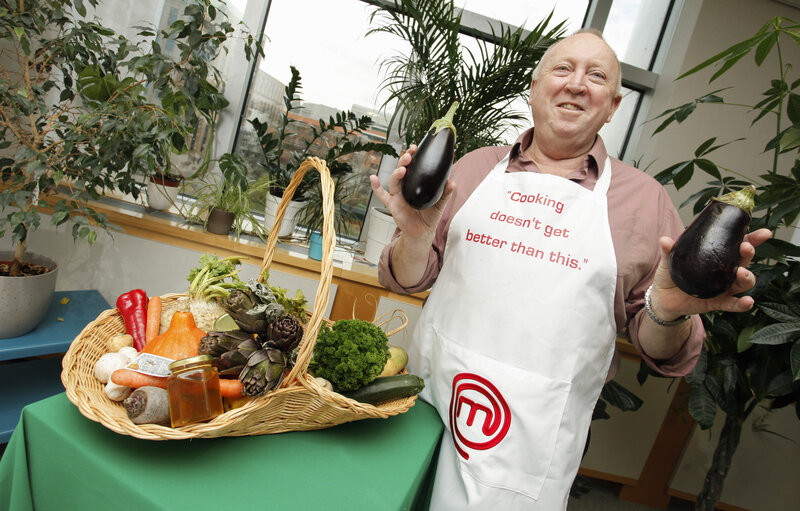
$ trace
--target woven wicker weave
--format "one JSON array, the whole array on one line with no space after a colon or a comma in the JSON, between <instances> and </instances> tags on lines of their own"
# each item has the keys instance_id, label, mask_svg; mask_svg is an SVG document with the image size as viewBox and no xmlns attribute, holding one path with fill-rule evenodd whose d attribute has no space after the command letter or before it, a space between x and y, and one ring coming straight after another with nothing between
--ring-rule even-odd
<instances>
[{"instance_id":1,"label":"woven wicker weave","mask_svg":"<svg viewBox=\"0 0 800 511\"><path fill-rule=\"evenodd\" d=\"M325 162L317 158L308 158L298 169L284 195L276 213L275 227L270 231L260 272L269 267L277 243L278 231L288 204L301 180L308 170L315 169L320 173L324 207L323 250L320 278L312 312L299 347L295 365L277 389L223 414L208 422L173 428L150 424L136 425L129 420L121 403L113 402L105 396L102 384L94 378L93 369L96 361L106 351L106 343L113 335L124 331L124 323L116 308L107 310L87 325L73 342L63 360L62 380L68 398L84 416L118 433L151 440L162 440L228 436L245 436L327 428L350 421L371 418L385 418L405 412L414 404L416 396L387 402L376 406L360 403L323 388L306 372L318 331L325 320L322 315L327 308L332 274L335 237L333 226L333 195L334 185ZM181 294L170 294L162 297L165 306L185 295ZM387 334L391 335L405 327L405 323Z\"/></svg>"}]
</instances>

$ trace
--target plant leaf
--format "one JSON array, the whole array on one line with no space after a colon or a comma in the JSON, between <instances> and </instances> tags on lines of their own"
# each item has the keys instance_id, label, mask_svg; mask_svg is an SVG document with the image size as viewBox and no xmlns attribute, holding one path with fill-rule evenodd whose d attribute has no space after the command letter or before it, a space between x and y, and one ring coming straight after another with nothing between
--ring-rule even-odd
<instances>
[{"instance_id":1,"label":"plant leaf","mask_svg":"<svg viewBox=\"0 0 800 511\"><path fill-rule=\"evenodd\" d=\"M754 344L775 345L784 344L800 336L800 321L796 321L791 323L784 323L768 325L754 333L749 342Z\"/></svg>"},{"instance_id":2,"label":"plant leaf","mask_svg":"<svg viewBox=\"0 0 800 511\"><path fill-rule=\"evenodd\" d=\"M707 370L708 358L708 354L707 349L703 348L693 371L684 377L689 386L695 387L702 386L705 379L705 375Z\"/></svg>"},{"instance_id":3,"label":"plant leaf","mask_svg":"<svg viewBox=\"0 0 800 511\"><path fill-rule=\"evenodd\" d=\"M771 318L784 323L796 322L800 321L800 317L788 306L781 303L763 303L759 303L759 309Z\"/></svg>"},{"instance_id":4,"label":"plant leaf","mask_svg":"<svg viewBox=\"0 0 800 511\"><path fill-rule=\"evenodd\" d=\"M796 125L796 124L800 123L800 95L794 93L790 93L788 97L787 106L787 115L791 122Z\"/></svg>"},{"instance_id":5,"label":"plant leaf","mask_svg":"<svg viewBox=\"0 0 800 511\"><path fill-rule=\"evenodd\" d=\"M698 423L702 429L708 429L713 425L717 406L712 395L704 385L691 387L688 404L688 408L691 415Z\"/></svg>"},{"instance_id":6,"label":"plant leaf","mask_svg":"<svg viewBox=\"0 0 800 511\"><path fill-rule=\"evenodd\" d=\"M755 53L755 61L758 66L762 66L761 65L769 54L777 42L780 33L776 31L771 33L759 43Z\"/></svg>"},{"instance_id":7,"label":"plant leaf","mask_svg":"<svg viewBox=\"0 0 800 511\"><path fill-rule=\"evenodd\" d=\"M704 155L706 151L713 145L716 140L716 137L711 137L713 138L708 139L701 144L695 151L695 157L699 158Z\"/></svg>"},{"instance_id":8,"label":"plant leaf","mask_svg":"<svg viewBox=\"0 0 800 511\"><path fill-rule=\"evenodd\" d=\"M604 385L601 391L601 398L623 411L634 411L639 409L643 403L641 399L623 386L612 380Z\"/></svg>"},{"instance_id":9,"label":"plant leaf","mask_svg":"<svg viewBox=\"0 0 800 511\"><path fill-rule=\"evenodd\" d=\"M758 44L762 36L758 35L734 45L702 62L679 76L677 79L678 80L691 75L721 60L726 60L726 63L732 59L738 60L742 57ZM720 74L719 70L716 75L709 82L713 81ZM727 66L729 68L731 64Z\"/></svg>"},{"instance_id":10,"label":"plant leaf","mask_svg":"<svg viewBox=\"0 0 800 511\"><path fill-rule=\"evenodd\" d=\"M751 325L741 331L737 338L737 353L741 353L752 347L752 342L751 344L750 339L755 329L755 326Z\"/></svg>"},{"instance_id":11,"label":"plant leaf","mask_svg":"<svg viewBox=\"0 0 800 511\"><path fill-rule=\"evenodd\" d=\"M790 353L790 366L792 371L793 377L793 381L798 381L800 378L800 342L795 341L792 346Z\"/></svg>"}]
</instances>

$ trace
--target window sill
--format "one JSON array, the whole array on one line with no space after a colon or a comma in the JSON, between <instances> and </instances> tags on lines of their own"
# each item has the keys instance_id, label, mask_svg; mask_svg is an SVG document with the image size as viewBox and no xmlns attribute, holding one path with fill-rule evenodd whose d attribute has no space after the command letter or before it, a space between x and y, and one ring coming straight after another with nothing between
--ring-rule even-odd
<instances>
[{"instance_id":1,"label":"window sill","mask_svg":"<svg viewBox=\"0 0 800 511\"><path fill-rule=\"evenodd\" d=\"M156 211L134 203L113 199L103 199L88 204L97 211L107 215L110 223L119 227L123 233L174 246L202 252L210 252L223 257L232 256L247 257L252 264L262 264L265 255L266 244L254 236L243 235L238 239L232 235L219 235L206 232L201 226L189 224L180 216L167 212ZM338 288L329 319L353 318L374 319L381 296L419 306L428 292L411 295L399 295L388 290L379 284L377 276L377 266L353 258L352 252L337 248L334 257L332 281ZM321 269L321 263L307 257L307 245L287 240L280 240L273 254L270 269L318 280Z\"/></svg>"}]
</instances>

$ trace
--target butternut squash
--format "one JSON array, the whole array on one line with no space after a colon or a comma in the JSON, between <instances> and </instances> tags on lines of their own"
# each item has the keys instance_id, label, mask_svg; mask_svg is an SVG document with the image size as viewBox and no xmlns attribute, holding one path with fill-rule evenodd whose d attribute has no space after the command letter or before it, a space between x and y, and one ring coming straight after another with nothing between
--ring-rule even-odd
<instances>
[{"instance_id":1,"label":"butternut squash","mask_svg":"<svg viewBox=\"0 0 800 511\"><path fill-rule=\"evenodd\" d=\"M196 326L193 315L189 312L175 312L166 331L146 344L140 353L148 353L176 360L196 356L198 352L199 341L207 333Z\"/></svg>"}]
</instances>

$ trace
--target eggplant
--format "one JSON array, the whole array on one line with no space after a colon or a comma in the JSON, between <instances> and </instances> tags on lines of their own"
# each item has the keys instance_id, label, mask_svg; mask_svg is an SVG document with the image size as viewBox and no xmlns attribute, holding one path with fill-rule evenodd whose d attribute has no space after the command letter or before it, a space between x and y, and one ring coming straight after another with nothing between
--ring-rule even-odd
<instances>
[{"instance_id":1,"label":"eggplant","mask_svg":"<svg viewBox=\"0 0 800 511\"><path fill-rule=\"evenodd\" d=\"M446 182L449 177L455 153L456 129L451 121L458 106L458 102L454 102L444 117L435 121L420 143L410 163L406 167L406 173L402 185L402 193L405 200L410 206L416 209L425 209L436 203L442 196Z\"/></svg>"},{"instance_id":2,"label":"eggplant","mask_svg":"<svg viewBox=\"0 0 800 511\"><path fill-rule=\"evenodd\" d=\"M669 269L672 280L685 293L703 299L715 297L728 290L735 281L740 259L739 248L748 229L754 205L755 186L749 185L741 190L729 193L717 198L712 198L710 202L685 230L677 240L670 255Z\"/></svg>"}]
</instances>

